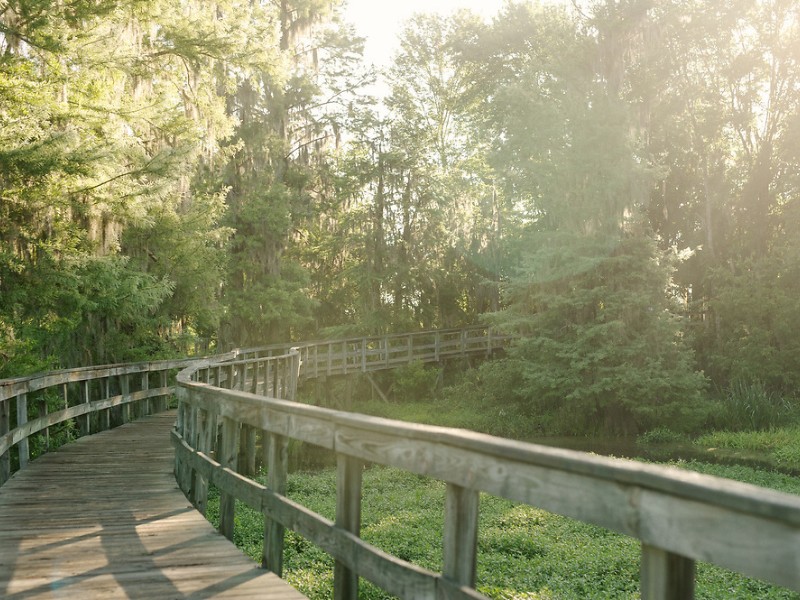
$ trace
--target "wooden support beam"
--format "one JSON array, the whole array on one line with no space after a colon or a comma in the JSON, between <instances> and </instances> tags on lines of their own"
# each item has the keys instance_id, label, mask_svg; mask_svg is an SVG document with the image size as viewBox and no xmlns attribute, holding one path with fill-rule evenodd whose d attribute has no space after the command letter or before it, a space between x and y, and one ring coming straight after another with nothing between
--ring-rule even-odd
<instances>
[{"instance_id":1,"label":"wooden support beam","mask_svg":"<svg viewBox=\"0 0 800 600\"><path fill-rule=\"evenodd\" d=\"M219 456L219 461L222 467L236 470L239 445L239 434L240 426L238 422L225 416L222 426L222 435ZM233 542L234 527L235 497L222 491L220 499L220 521L219 532Z\"/></svg>"},{"instance_id":2,"label":"wooden support beam","mask_svg":"<svg viewBox=\"0 0 800 600\"><path fill-rule=\"evenodd\" d=\"M28 412L27 393L22 393L17 395L16 399L17 417L17 426L18 428L28 422ZM27 437L19 442L18 446L19 463L20 469L24 469L28 464L30 457L29 442Z\"/></svg>"},{"instance_id":3,"label":"wooden support beam","mask_svg":"<svg viewBox=\"0 0 800 600\"><path fill-rule=\"evenodd\" d=\"M476 581L478 516L479 510L479 492L452 484L448 484L446 490L444 526L443 565L443 576L458 585L474 588Z\"/></svg>"},{"instance_id":4,"label":"wooden support beam","mask_svg":"<svg viewBox=\"0 0 800 600\"><path fill-rule=\"evenodd\" d=\"M10 401L6 400L0 400L0 436L3 436L10 431ZM9 450L0 455L0 485L4 484L10 477L11 473L10 450Z\"/></svg>"},{"instance_id":5,"label":"wooden support beam","mask_svg":"<svg viewBox=\"0 0 800 600\"><path fill-rule=\"evenodd\" d=\"M265 448L265 461L267 465L267 486L271 491L284 496L286 491L288 468L288 439L280 435L264 432L263 441ZM262 555L262 567L282 576L285 529L281 524L265 516L264 521L264 539Z\"/></svg>"},{"instance_id":6,"label":"wooden support beam","mask_svg":"<svg viewBox=\"0 0 800 600\"><path fill-rule=\"evenodd\" d=\"M372 389L376 391L382 400L386 403L390 402L389 401L386 395L380 388L375 381L371 374L367 371L366 376L372 387Z\"/></svg>"},{"instance_id":7,"label":"wooden support beam","mask_svg":"<svg viewBox=\"0 0 800 600\"><path fill-rule=\"evenodd\" d=\"M360 534L361 514L361 500L363 465L362 461L343 454L337 454L337 483L336 526L357 536ZM358 600L358 573L346 567L343 563L336 561L334 568L334 600Z\"/></svg>"},{"instance_id":8,"label":"wooden support beam","mask_svg":"<svg viewBox=\"0 0 800 600\"><path fill-rule=\"evenodd\" d=\"M650 545L642 544L641 569L641 600L690 600L694 599L695 575L695 564L693 560L680 556Z\"/></svg>"},{"instance_id":9,"label":"wooden support beam","mask_svg":"<svg viewBox=\"0 0 800 600\"><path fill-rule=\"evenodd\" d=\"M209 457L214 451L214 445L216 441L216 434L217 424L216 415L208 411L200 410L197 440L197 449L205 454ZM194 496L194 504L198 511L205 515L207 507L208 493L208 480L199 473L195 473Z\"/></svg>"},{"instance_id":10,"label":"wooden support beam","mask_svg":"<svg viewBox=\"0 0 800 600\"><path fill-rule=\"evenodd\" d=\"M91 413L87 413L79 419L79 426L81 435L91 435ZM83 399L83 403L87 405L90 403L90 380L86 380L82 382Z\"/></svg>"}]
</instances>

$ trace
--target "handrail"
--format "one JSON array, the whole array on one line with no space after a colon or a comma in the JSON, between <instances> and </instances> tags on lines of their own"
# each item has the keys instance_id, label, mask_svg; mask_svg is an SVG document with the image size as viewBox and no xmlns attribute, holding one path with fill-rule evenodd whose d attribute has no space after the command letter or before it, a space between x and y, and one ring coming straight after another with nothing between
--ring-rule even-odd
<instances>
[{"instance_id":1,"label":"handrail","mask_svg":"<svg viewBox=\"0 0 800 600\"><path fill-rule=\"evenodd\" d=\"M607 528L641 540L641 590L643 599L684 599L693 597L695 560L703 560L800 592L800 498L732 481L671 468L512 441L462 430L413 424L343 412L293 402L298 383L304 379L397 366L405 339L405 361L440 359L445 348L449 357L491 353L505 342L487 332L482 346L475 331L453 341L428 331L434 341L416 345L411 337L395 336L389 344L376 338L306 344L274 357L196 364L178 374L179 418L174 437L177 482L201 511L205 510L210 482L221 491L220 531L232 539L236 499L265 514L263 565L281 575L284 529L289 527L335 558L334 598L356 599L359 575L401 598L485 598L475 590L479 492L485 492ZM361 473L366 462L395 467L447 482L442 574L434 573L389 555L360 539ZM331 449L337 456L337 515L334 523L285 498L288 438ZM253 471L256 432L261 432L268 478L266 487L242 475ZM245 464L237 464L240 448L244 448Z\"/></svg>"},{"instance_id":2,"label":"handrail","mask_svg":"<svg viewBox=\"0 0 800 600\"><path fill-rule=\"evenodd\" d=\"M44 432L44 452L51 449L50 428L66 422L76 422L78 426L77 437L115 427L141 415L159 412L167 408L168 398L173 395L175 374L198 359L167 360L86 367L39 373L28 376L0 380L0 486L7 481L14 471L25 468L31 459L31 437ZM214 360L229 360L243 355L239 350L216 356ZM47 400L57 399L59 409L52 412ZM35 411L36 418L28 418L31 410Z\"/></svg>"}]
</instances>

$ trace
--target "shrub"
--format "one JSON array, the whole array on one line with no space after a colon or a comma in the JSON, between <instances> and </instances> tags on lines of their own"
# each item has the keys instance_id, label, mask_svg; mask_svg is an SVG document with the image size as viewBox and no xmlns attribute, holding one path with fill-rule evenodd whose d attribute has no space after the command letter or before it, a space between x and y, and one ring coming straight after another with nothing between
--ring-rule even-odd
<instances>
[{"instance_id":1,"label":"shrub","mask_svg":"<svg viewBox=\"0 0 800 600\"><path fill-rule=\"evenodd\" d=\"M396 398L402 401L417 401L429 398L434 394L440 375L439 369L426 367L421 361L414 361L402 367L395 369L393 373L393 393Z\"/></svg>"},{"instance_id":2,"label":"shrub","mask_svg":"<svg viewBox=\"0 0 800 600\"><path fill-rule=\"evenodd\" d=\"M798 410L791 402L781 395L771 392L761 381L740 379L733 382L721 397L717 409L711 419L712 428L735 431L743 431L764 430L789 424L798 421Z\"/></svg>"},{"instance_id":3,"label":"shrub","mask_svg":"<svg viewBox=\"0 0 800 600\"><path fill-rule=\"evenodd\" d=\"M650 430L638 436L636 440L637 445L669 444L685 442L688 441L688 437L682 433L674 431L667 427L660 426Z\"/></svg>"}]
</instances>

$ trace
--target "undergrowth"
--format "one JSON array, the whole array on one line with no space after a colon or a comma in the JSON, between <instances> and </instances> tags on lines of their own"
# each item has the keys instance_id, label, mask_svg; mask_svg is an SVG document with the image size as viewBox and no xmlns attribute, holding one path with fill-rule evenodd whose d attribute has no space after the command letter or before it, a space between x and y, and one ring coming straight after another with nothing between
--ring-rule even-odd
<instances>
[{"instance_id":1,"label":"undergrowth","mask_svg":"<svg viewBox=\"0 0 800 600\"><path fill-rule=\"evenodd\" d=\"M478 565L478 591L497 600L565 599L639 599L639 567L640 545L637 540L528 506L484 494L481 498ZM442 525L445 487L443 483L391 468L373 467L364 471L362 526L362 537L370 543L398 557L436 572L442 569ZM333 561L329 556L298 535L287 531L285 550L285 579L311 599L326 599L332 597ZM697 598L713 600L760 599L799 599L798 594L738 575L717 567L701 563L697 567ZM334 518L336 479L335 468L320 471L290 474L287 494L293 500L330 519ZM793 493L800 494L800 478L750 468L679 462L677 466ZM237 509L235 542L255 560L260 558L263 521L259 513L239 505ZM362 579L359 598L375 600L390 598L385 592ZM209 504L209 518L216 520L219 500L213 495Z\"/></svg>"},{"instance_id":2,"label":"undergrowth","mask_svg":"<svg viewBox=\"0 0 800 600\"><path fill-rule=\"evenodd\" d=\"M772 458L776 465L785 468L800 469L800 427L792 427L761 431L722 431L705 434L695 440L696 445L711 449L722 449L734 451L762 453Z\"/></svg>"}]
</instances>

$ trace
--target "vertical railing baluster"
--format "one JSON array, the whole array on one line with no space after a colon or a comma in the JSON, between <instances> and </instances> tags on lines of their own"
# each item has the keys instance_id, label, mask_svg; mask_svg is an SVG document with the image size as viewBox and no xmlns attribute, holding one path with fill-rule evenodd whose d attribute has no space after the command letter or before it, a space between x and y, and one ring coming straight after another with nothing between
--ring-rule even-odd
<instances>
[{"instance_id":1,"label":"vertical railing baluster","mask_svg":"<svg viewBox=\"0 0 800 600\"><path fill-rule=\"evenodd\" d=\"M446 489L444 527L443 562L443 576L458 585L462 586L475 587L476 577L477 540L479 497L479 492L452 484L448 484Z\"/></svg>"},{"instance_id":2,"label":"vertical railing baluster","mask_svg":"<svg viewBox=\"0 0 800 600\"><path fill-rule=\"evenodd\" d=\"M162 390L168 387L168 372L165 370L161 370L159 373L159 386ZM158 400L159 410L164 411L168 410L169 406L169 397L166 395L161 395Z\"/></svg>"},{"instance_id":3,"label":"vertical railing baluster","mask_svg":"<svg viewBox=\"0 0 800 600\"><path fill-rule=\"evenodd\" d=\"M132 414L131 411L131 405L129 401L130 397L130 385L129 376L126 372L119 375L120 390L122 397L122 401L123 403L121 412L123 424L131 421Z\"/></svg>"},{"instance_id":4,"label":"vertical railing baluster","mask_svg":"<svg viewBox=\"0 0 800 600\"><path fill-rule=\"evenodd\" d=\"M0 400L0 437L10 432L10 400ZM0 455L0 485L4 484L11 476L11 472L10 449Z\"/></svg>"},{"instance_id":5,"label":"vertical railing baluster","mask_svg":"<svg viewBox=\"0 0 800 600\"><path fill-rule=\"evenodd\" d=\"M222 467L236 470L239 445L239 422L224 416L222 423L222 435L219 454L219 461ZM220 499L220 515L219 532L232 542L234 531L235 504L236 500L234 496L221 490Z\"/></svg>"},{"instance_id":6,"label":"vertical railing baluster","mask_svg":"<svg viewBox=\"0 0 800 600\"><path fill-rule=\"evenodd\" d=\"M690 600L694 599L695 577L695 562L688 558L642 543L640 584L642 600Z\"/></svg>"},{"instance_id":7,"label":"vertical railing baluster","mask_svg":"<svg viewBox=\"0 0 800 600\"><path fill-rule=\"evenodd\" d=\"M80 418L79 421L81 431L80 432L81 435L91 435L91 413L88 412ZM90 380L88 378L82 382L82 388L83 404L87 406L84 408L88 408L90 401Z\"/></svg>"},{"instance_id":8,"label":"vertical railing baluster","mask_svg":"<svg viewBox=\"0 0 800 600\"><path fill-rule=\"evenodd\" d=\"M213 452L216 435L216 415L208 411L200 409L198 412L198 421L197 450L209 456ZM194 503L200 513L205 515L207 507L208 493L208 480L199 473L196 473L195 477L194 498Z\"/></svg>"},{"instance_id":9,"label":"vertical railing baluster","mask_svg":"<svg viewBox=\"0 0 800 600\"><path fill-rule=\"evenodd\" d=\"M143 414L145 416L152 414L156 412L153 408L151 400L148 396L142 400ZM145 391L149 390L149 369L141 374L141 390Z\"/></svg>"},{"instance_id":10,"label":"vertical railing baluster","mask_svg":"<svg viewBox=\"0 0 800 600\"><path fill-rule=\"evenodd\" d=\"M267 487L276 494L285 495L288 469L288 439L283 436L269 432L264 432L265 454L265 459L267 466ZM285 530L281 524L265 515L264 520L264 537L262 559L262 566L282 577Z\"/></svg>"},{"instance_id":11,"label":"vertical railing baluster","mask_svg":"<svg viewBox=\"0 0 800 600\"><path fill-rule=\"evenodd\" d=\"M21 427L28 422L28 412L27 393L22 392L16 396L16 424L17 428ZM29 462L30 456L29 441L27 436L19 442L18 446L19 465L21 469L25 468Z\"/></svg>"},{"instance_id":12,"label":"vertical railing baluster","mask_svg":"<svg viewBox=\"0 0 800 600\"><path fill-rule=\"evenodd\" d=\"M361 371L366 373L367 357L367 342L366 338L362 338L361 345Z\"/></svg>"},{"instance_id":13,"label":"vertical railing baluster","mask_svg":"<svg viewBox=\"0 0 800 600\"><path fill-rule=\"evenodd\" d=\"M98 429L102 431L110 429L111 421L111 408L106 408L98 418ZM102 390L101 392L104 400L108 400L111 396L110 389L111 389L110 376L105 376L102 382Z\"/></svg>"},{"instance_id":14,"label":"vertical railing baluster","mask_svg":"<svg viewBox=\"0 0 800 600\"><path fill-rule=\"evenodd\" d=\"M48 411L47 400L44 394L40 393L40 394L37 400L38 416L39 418L43 418L48 415ZM48 427L43 430L44 432L44 440L45 438L44 451L46 452L50 450L50 428Z\"/></svg>"},{"instance_id":15,"label":"vertical railing baluster","mask_svg":"<svg viewBox=\"0 0 800 600\"><path fill-rule=\"evenodd\" d=\"M260 363L258 361L253 363L253 371L252 382L250 388L250 392L254 394L258 394L259 381Z\"/></svg>"},{"instance_id":16,"label":"vertical railing baluster","mask_svg":"<svg viewBox=\"0 0 800 600\"><path fill-rule=\"evenodd\" d=\"M299 382L301 363L299 351L293 350L290 356L289 362L290 366L289 381L289 388L287 396L287 400L295 401L296 399Z\"/></svg>"},{"instance_id":17,"label":"vertical railing baluster","mask_svg":"<svg viewBox=\"0 0 800 600\"><path fill-rule=\"evenodd\" d=\"M185 494L188 493L188 487L186 484L186 470L188 467L180 461L178 452L175 452L174 459L174 467L173 471L179 487ZM185 434L186 430L185 425L187 405L186 401L180 400L178 404L175 426L176 433L186 440Z\"/></svg>"},{"instance_id":18,"label":"vertical railing baluster","mask_svg":"<svg viewBox=\"0 0 800 600\"><path fill-rule=\"evenodd\" d=\"M336 526L357 536L360 534L361 514L361 499L363 464L361 460L338 453L337 458L337 477ZM337 560L334 566L334 600L358 600L358 573Z\"/></svg>"}]
</instances>

